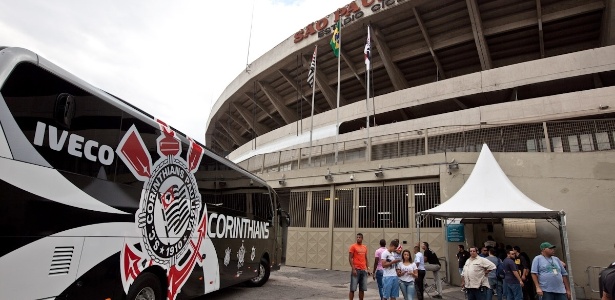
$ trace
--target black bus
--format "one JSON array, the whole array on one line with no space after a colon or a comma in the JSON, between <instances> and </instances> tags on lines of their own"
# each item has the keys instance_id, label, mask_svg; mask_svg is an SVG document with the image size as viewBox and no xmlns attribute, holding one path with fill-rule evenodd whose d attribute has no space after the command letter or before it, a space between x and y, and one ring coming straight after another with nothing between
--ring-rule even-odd
<instances>
[{"instance_id":1,"label":"black bus","mask_svg":"<svg viewBox=\"0 0 615 300\"><path fill-rule=\"evenodd\" d=\"M264 285L271 271L280 268L282 254L281 227L287 223L287 215L280 209L276 194L265 182L147 113L79 79L32 52L21 48L0 47L0 216L0 299L187 299L242 282L255 286Z\"/></svg>"}]
</instances>

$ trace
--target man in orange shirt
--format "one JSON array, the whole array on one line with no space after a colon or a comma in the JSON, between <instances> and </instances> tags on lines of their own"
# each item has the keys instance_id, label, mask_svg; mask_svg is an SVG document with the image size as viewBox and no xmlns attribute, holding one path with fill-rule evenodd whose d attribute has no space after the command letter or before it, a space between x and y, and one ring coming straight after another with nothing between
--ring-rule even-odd
<instances>
[{"instance_id":1,"label":"man in orange shirt","mask_svg":"<svg viewBox=\"0 0 615 300\"><path fill-rule=\"evenodd\" d=\"M364 293L367 289L367 278L370 274L369 269L367 266L368 257L367 259L367 247L362 243L363 239L363 233L357 233L356 238L356 243L350 246L349 251L349 263L351 267L351 277L349 297L350 300L354 299L354 292L357 288L357 284L359 287L359 298L360 300L364 299Z\"/></svg>"}]
</instances>

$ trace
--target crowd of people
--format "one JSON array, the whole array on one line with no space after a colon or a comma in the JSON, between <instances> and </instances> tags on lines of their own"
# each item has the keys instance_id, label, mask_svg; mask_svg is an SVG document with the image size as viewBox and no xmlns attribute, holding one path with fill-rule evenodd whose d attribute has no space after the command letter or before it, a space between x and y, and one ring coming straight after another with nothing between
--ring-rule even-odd
<instances>
[{"instance_id":1,"label":"crowd of people","mask_svg":"<svg viewBox=\"0 0 615 300\"><path fill-rule=\"evenodd\" d=\"M466 292L469 300L490 300L495 296L500 300L536 300L537 296L544 300L564 300L572 298L565 263L555 256L555 246L548 242L540 244L540 252L532 260L527 253L523 252L519 246L513 246L495 242L491 235L482 247L470 247L467 252L463 245L459 245L457 255L459 271L461 277L462 287Z\"/></svg>"},{"instance_id":2,"label":"crowd of people","mask_svg":"<svg viewBox=\"0 0 615 300\"><path fill-rule=\"evenodd\" d=\"M566 300L572 297L565 263L555 256L555 246L548 242L540 244L540 253L532 259L518 247L495 242L491 235L488 239L481 247L472 246L466 251L464 245L459 245L457 256L462 288L466 293L468 300L492 300L494 296L499 300L537 300L537 296L543 300ZM355 290L359 289L359 299L363 299L367 286L367 280L370 275L377 282L380 299L396 299L401 293L405 300L416 299L423 300L426 271L433 272L436 294L432 298L442 298L442 288L439 273L441 266L438 257L429 247L429 242L419 242L413 249L414 259L409 248L404 250L397 239L392 240L388 245L384 239L380 240L380 247L374 252L373 273L368 265L368 249L363 243L363 235L359 232L356 236L356 243L349 247L349 262L351 271L349 299L354 299ZM605 289L609 298L611 290Z\"/></svg>"},{"instance_id":3,"label":"crowd of people","mask_svg":"<svg viewBox=\"0 0 615 300\"><path fill-rule=\"evenodd\" d=\"M359 289L359 299L364 299L364 293L367 289L367 279L370 275L377 283L380 298L395 300L402 293L404 300L423 300L424 288L424 279L427 271L433 271L437 294L433 298L441 298L442 289L439 271L441 267L438 257L429 247L427 242L420 243L413 247L412 252L402 247L397 239L392 240L388 245L384 239L380 239L380 247L374 253L373 273L367 263L369 262L367 248L363 243L363 235L359 232L356 236L356 243L349 247L349 263L351 267L351 273L349 299L354 299L355 290Z\"/></svg>"}]
</instances>

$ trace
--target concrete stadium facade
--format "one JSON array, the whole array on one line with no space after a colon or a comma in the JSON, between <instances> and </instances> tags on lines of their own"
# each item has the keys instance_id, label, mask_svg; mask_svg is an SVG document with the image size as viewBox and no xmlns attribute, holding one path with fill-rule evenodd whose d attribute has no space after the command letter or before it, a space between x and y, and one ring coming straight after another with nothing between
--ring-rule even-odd
<instances>
[{"instance_id":1,"label":"concrete stadium facade","mask_svg":"<svg viewBox=\"0 0 615 300\"><path fill-rule=\"evenodd\" d=\"M290 212L292 223L288 230L286 261L288 265L347 270L347 248L361 231L371 252L377 248L378 240L398 238L407 249L419 240L415 214L446 201L462 187L475 165L481 145L487 143L503 170L520 190L542 206L567 212L571 267L577 298L597 298L596 272L615 259L615 241L610 231L615 225L615 68L615 0L583 1L452 0L448 1L358 0L302 28L251 64L225 90L215 104L207 124L206 145L268 181L282 195L284 208ZM546 220L483 220L466 220L464 245L481 244L489 234L505 244L518 245L532 257L544 239L560 245L559 231ZM455 255L458 243L447 242L441 219L419 220L421 241L428 241L447 266L443 272L451 283L459 283ZM337 60L328 45L335 20L342 19L340 106L337 110ZM372 98L365 100L367 83L363 51L368 23L372 30ZM305 82L315 44L319 47L314 113L310 119L312 90ZM311 148L309 140L312 119L314 131Z\"/></svg>"}]
</instances>

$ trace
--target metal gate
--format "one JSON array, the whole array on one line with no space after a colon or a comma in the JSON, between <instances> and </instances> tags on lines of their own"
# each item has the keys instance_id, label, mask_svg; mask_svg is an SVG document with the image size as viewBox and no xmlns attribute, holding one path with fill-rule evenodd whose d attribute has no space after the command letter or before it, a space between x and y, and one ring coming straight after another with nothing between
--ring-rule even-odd
<instances>
[{"instance_id":1,"label":"metal gate","mask_svg":"<svg viewBox=\"0 0 615 300\"><path fill-rule=\"evenodd\" d=\"M362 233L369 252L369 266L373 265L374 259L373 253L379 246L379 241L384 238L388 243L393 239L399 239L404 249L411 249L418 242L416 234L415 213L435 206L440 203L439 182L430 179L409 181L366 183L292 190L290 195L289 212L291 216L291 225L288 231L287 265L304 267L340 270L349 270L348 247L355 242L356 233ZM430 243L431 248L438 253L443 253L444 236L441 223L435 219L426 219L421 224L421 239Z\"/></svg>"}]
</instances>

